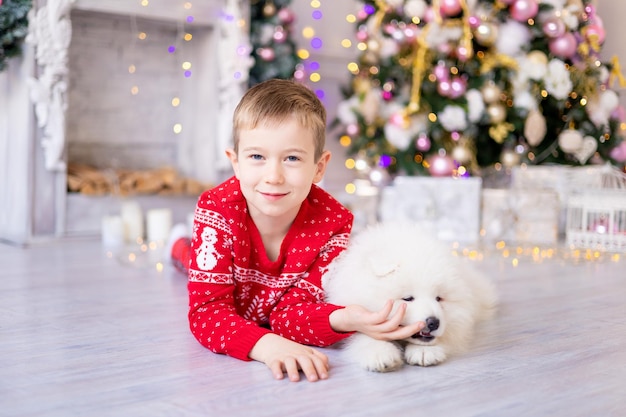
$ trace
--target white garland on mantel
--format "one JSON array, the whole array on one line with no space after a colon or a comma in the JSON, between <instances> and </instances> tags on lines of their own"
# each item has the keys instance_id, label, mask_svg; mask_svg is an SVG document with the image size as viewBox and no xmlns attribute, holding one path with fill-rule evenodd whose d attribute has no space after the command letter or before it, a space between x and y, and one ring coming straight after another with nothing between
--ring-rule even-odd
<instances>
[{"instance_id":1,"label":"white garland on mantel","mask_svg":"<svg viewBox=\"0 0 626 417\"><path fill-rule=\"evenodd\" d=\"M70 18L70 12L74 0L48 0L47 4L37 9L33 8L29 15L29 32L25 41L35 46L36 63L41 69L38 78L29 78L30 97L34 104L38 125L43 131L42 146L44 150L44 160L46 169L53 171L63 171L67 168L64 160L65 142L65 116L68 104L67 98L68 56L68 50L71 40L72 28Z\"/></svg>"}]
</instances>

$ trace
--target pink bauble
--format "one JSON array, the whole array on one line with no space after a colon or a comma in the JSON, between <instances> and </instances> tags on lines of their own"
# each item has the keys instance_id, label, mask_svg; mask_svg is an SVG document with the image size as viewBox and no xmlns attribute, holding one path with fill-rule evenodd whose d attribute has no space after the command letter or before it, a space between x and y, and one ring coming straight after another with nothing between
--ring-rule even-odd
<instances>
[{"instance_id":1,"label":"pink bauble","mask_svg":"<svg viewBox=\"0 0 626 417\"><path fill-rule=\"evenodd\" d=\"M554 16L545 20L542 26L543 33L550 38L557 38L561 36L565 33L566 28L565 24L561 18Z\"/></svg>"},{"instance_id":2,"label":"pink bauble","mask_svg":"<svg viewBox=\"0 0 626 417\"><path fill-rule=\"evenodd\" d=\"M510 13L512 18L520 22L525 22L529 19L534 18L537 14L539 9L538 4L535 0L516 0L510 7Z\"/></svg>"},{"instance_id":3,"label":"pink bauble","mask_svg":"<svg viewBox=\"0 0 626 417\"><path fill-rule=\"evenodd\" d=\"M450 84L450 91L449 96L454 99L462 97L466 93L467 87L467 83L465 79L461 77L454 77Z\"/></svg>"},{"instance_id":4,"label":"pink bauble","mask_svg":"<svg viewBox=\"0 0 626 417\"><path fill-rule=\"evenodd\" d=\"M447 16L455 16L460 13L462 9L460 0L440 0L440 11L442 15Z\"/></svg>"},{"instance_id":5,"label":"pink bauble","mask_svg":"<svg viewBox=\"0 0 626 417\"><path fill-rule=\"evenodd\" d=\"M274 39L276 43L284 43L287 39L287 34L282 27L277 27L273 35L273 39Z\"/></svg>"},{"instance_id":6,"label":"pink bauble","mask_svg":"<svg viewBox=\"0 0 626 417\"><path fill-rule=\"evenodd\" d=\"M450 97L452 86L451 88L451 83L450 81L446 79L447 80L442 80L438 82L437 86L437 90L440 95L444 97Z\"/></svg>"},{"instance_id":7,"label":"pink bauble","mask_svg":"<svg viewBox=\"0 0 626 417\"><path fill-rule=\"evenodd\" d=\"M611 116L611 118L618 120L620 122L625 122L626 120L626 109L623 105L619 105L612 111Z\"/></svg>"},{"instance_id":8,"label":"pink bauble","mask_svg":"<svg viewBox=\"0 0 626 417\"><path fill-rule=\"evenodd\" d=\"M448 67L444 64L437 64L434 69L433 72L437 80L440 81L449 80L449 75L450 73Z\"/></svg>"},{"instance_id":9,"label":"pink bauble","mask_svg":"<svg viewBox=\"0 0 626 417\"><path fill-rule=\"evenodd\" d=\"M476 29L482 22L480 18L474 15L471 15L468 19L469 24L471 28L472 29Z\"/></svg>"},{"instance_id":10,"label":"pink bauble","mask_svg":"<svg viewBox=\"0 0 626 417\"><path fill-rule=\"evenodd\" d=\"M563 58L570 58L576 53L577 45L577 41L574 35L570 32L566 32L563 36L550 40L549 45L549 49L552 54L558 57Z\"/></svg>"},{"instance_id":11,"label":"pink bauble","mask_svg":"<svg viewBox=\"0 0 626 417\"><path fill-rule=\"evenodd\" d=\"M616 161L622 163L626 163L626 141L624 141L612 149L610 153L610 157Z\"/></svg>"},{"instance_id":12,"label":"pink bauble","mask_svg":"<svg viewBox=\"0 0 626 417\"><path fill-rule=\"evenodd\" d=\"M275 53L274 49L270 48L260 48L256 50L260 58L265 61L273 61L275 58Z\"/></svg>"},{"instance_id":13,"label":"pink bauble","mask_svg":"<svg viewBox=\"0 0 626 417\"><path fill-rule=\"evenodd\" d=\"M447 42L440 43L437 47L438 52L443 55L450 55L453 49L452 45L451 44Z\"/></svg>"},{"instance_id":14,"label":"pink bauble","mask_svg":"<svg viewBox=\"0 0 626 417\"><path fill-rule=\"evenodd\" d=\"M395 113L390 116L389 121L392 125L403 128L405 127L406 121L404 115L401 113Z\"/></svg>"},{"instance_id":15,"label":"pink bauble","mask_svg":"<svg viewBox=\"0 0 626 417\"><path fill-rule=\"evenodd\" d=\"M587 39L591 39L595 37L598 43L603 44L606 36L606 32L604 28L600 25L594 23L585 27L585 35Z\"/></svg>"},{"instance_id":16,"label":"pink bauble","mask_svg":"<svg viewBox=\"0 0 626 417\"><path fill-rule=\"evenodd\" d=\"M351 136L357 135L359 132L359 126L356 124L350 124L346 126L346 133Z\"/></svg>"},{"instance_id":17,"label":"pink bauble","mask_svg":"<svg viewBox=\"0 0 626 417\"><path fill-rule=\"evenodd\" d=\"M411 41L416 39L419 31L419 29L417 25L411 24L407 26L406 26L404 30L404 35L407 41Z\"/></svg>"},{"instance_id":18,"label":"pink bauble","mask_svg":"<svg viewBox=\"0 0 626 417\"><path fill-rule=\"evenodd\" d=\"M356 34L356 39L361 42L364 42L368 40L369 36L368 32L365 30L358 30Z\"/></svg>"},{"instance_id":19,"label":"pink bauble","mask_svg":"<svg viewBox=\"0 0 626 417\"><path fill-rule=\"evenodd\" d=\"M427 159L429 165L428 170L431 176L439 177L452 175L456 167L453 159L446 155L435 155Z\"/></svg>"},{"instance_id":20,"label":"pink bauble","mask_svg":"<svg viewBox=\"0 0 626 417\"><path fill-rule=\"evenodd\" d=\"M456 49L456 50L455 54L457 59L462 62L466 62L467 61L471 58L471 54L468 48L459 45Z\"/></svg>"},{"instance_id":21,"label":"pink bauble","mask_svg":"<svg viewBox=\"0 0 626 417\"><path fill-rule=\"evenodd\" d=\"M428 7L428 8L425 12L423 18L423 20L427 23L431 22L435 20L435 14L432 7Z\"/></svg>"},{"instance_id":22,"label":"pink bauble","mask_svg":"<svg viewBox=\"0 0 626 417\"><path fill-rule=\"evenodd\" d=\"M289 24L293 23L295 19L295 15L293 11L288 8L283 8L279 10L277 14L280 21L285 24Z\"/></svg>"},{"instance_id":23,"label":"pink bauble","mask_svg":"<svg viewBox=\"0 0 626 417\"><path fill-rule=\"evenodd\" d=\"M427 152L431 147L431 140L424 134L420 134L416 141L416 149L422 152Z\"/></svg>"}]
</instances>

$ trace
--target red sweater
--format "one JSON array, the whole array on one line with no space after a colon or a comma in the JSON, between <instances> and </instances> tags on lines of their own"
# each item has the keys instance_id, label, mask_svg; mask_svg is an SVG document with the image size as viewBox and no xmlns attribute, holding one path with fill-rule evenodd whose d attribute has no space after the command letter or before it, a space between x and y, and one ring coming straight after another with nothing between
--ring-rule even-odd
<instances>
[{"instance_id":1,"label":"red sweater","mask_svg":"<svg viewBox=\"0 0 626 417\"><path fill-rule=\"evenodd\" d=\"M278 259L272 262L267 258L260 234L248 213L246 202L240 190L239 181L234 177L201 195L196 206L191 244L191 255L188 286L190 307L189 320L192 333L202 345L217 353L224 353L241 360L249 360L248 353L263 335L272 332L300 343L315 346L328 346L350 335L336 332L330 327L329 314L340 307L323 302L321 279L331 261L346 248L354 216L323 189L313 185L283 242Z\"/></svg>"}]
</instances>

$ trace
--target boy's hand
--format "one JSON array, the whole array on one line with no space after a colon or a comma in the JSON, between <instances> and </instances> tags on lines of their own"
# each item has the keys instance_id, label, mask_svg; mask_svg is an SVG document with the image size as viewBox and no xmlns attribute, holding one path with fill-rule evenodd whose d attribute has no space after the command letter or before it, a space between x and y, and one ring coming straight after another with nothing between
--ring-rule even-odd
<instances>
[{"instance_id":1,"label":"boy's hand","mask_svg":"<svg viewBox=\"0 0 626 417\"><path fill-rule=\"evenodd\" d=\"M378 340L388 341L405 339L420 331L425 326L425 322L419 322L404 326L401 325L406 309L406 304L402 303L396 312L390 318L389 316L393 307L393 300L388 300L380 311L372 312L359 305L349 305L342 309L335 310L330 316L330 322L331 326L335 331L342 332L350 332L355 331L361 333Z\"/></svg>"},{"instance_id":2,"label":"boy's hand","mask_svg":"<svg viewBox=\"0 0 626 417\"><path fill-rule=\"evenodd\" d=\"M327 356L319 351L307 346L289 340L275 334L270 333L265 335L258 341L250 352L249 358L265 363L270 369L276 379L282 379L286 373L291 381L300 381L299 371L301 370L309 381L313 382L322 379L328 379L329 363Z\"/></svg>"}]
</instances>

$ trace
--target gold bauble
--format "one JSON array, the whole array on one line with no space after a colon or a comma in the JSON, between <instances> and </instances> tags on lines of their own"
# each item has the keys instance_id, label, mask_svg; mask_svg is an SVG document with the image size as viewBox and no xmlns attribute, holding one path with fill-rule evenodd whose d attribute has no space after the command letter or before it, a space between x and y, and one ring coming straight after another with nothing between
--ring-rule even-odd
<instances>
[{"instance_id":1,"label":"gold bauble","mask_svg":"<svg viewBox=\"0 0 626 417\"><path fill-rule=\"evenodd\" d=\"M268 3L263 7L263 15L266 17L270 17L275 15L276 13L276 6L272 2Z\"/></svg>"},{"instance_id":2,"label":"gold bauble","mask_svg":"<svg viewBox=\"0 0 626 417\"><path fill-rule=\"evenodd\" d=\"M490 122L493 124L497 124L501 123L505 121L507 116L505 107L501 104L491 104L487 107L486 111L489 117Z\"/></svg>"},{"instance_id":3,"label":"gold bauble","mask_svg":"<svg viewBox=\"0 0 626 417\"><path fill-rule=\"evenodd\" d=\"M500 156L500 161L502 165L508 168L510 168L519 165L521 160L520 155L515 152L512 150L503 150Z\"/></svg>"},{"instance_id":4,"label":"gold bauble","mask_svg":"<svg viewBox=\"0 0 626 417\"><path fill-rule=\"evenodd\" d=\"M500 100L502 92L500 88L493 82L487 82L480 90L484 101L489 104L497 102Z\"/></svg>"},{"instance_id":5,"label":"gold bauble","mask_svg":"<svg viewBox=\"0 0 626 417\"><path fill-rule=\"evenodd\" d=\"M471 161L473 156L471 151L468 147L461 145L457 145L452 149L451 156L454 160L461 164L465 164Z\"/></svg>"},{"instance_id":6,"label":"gold bauble","mask_svg":"<svg viewBox=\"0 0 626 417\"><path fill-rule=\"evenodd\" d=\"M527 58L530 63L540 65L547 65L548 63L548 59L547 55L543 52L539 50L533 50L527 54Z\"/></svg>"},{"instance_id":7,"label":"gold bauble","mask_svg":"<svg viewBox=\"0 0 626 417\"><path fill-rule=\"evenodd\" d=\"M489 47L494 45L497 39L498 35L498 27L488 22L483 22L478 25L474 31L474 39L481 45Z\"/></svg>"}]
</instances>

